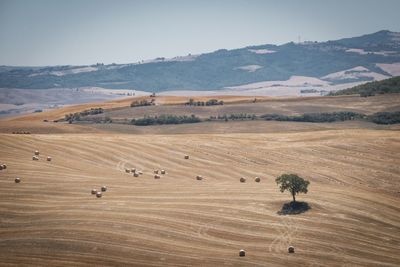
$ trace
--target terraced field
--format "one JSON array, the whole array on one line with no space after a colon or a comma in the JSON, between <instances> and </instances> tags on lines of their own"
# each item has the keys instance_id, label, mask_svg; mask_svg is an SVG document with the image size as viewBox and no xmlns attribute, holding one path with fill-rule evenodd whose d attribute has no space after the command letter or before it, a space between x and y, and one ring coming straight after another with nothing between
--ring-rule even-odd
<instances>
[{"instance_id":1,"label":"terraced field","mask_svg":"<svg viewBox=\"0 0 400 267\"><path fill-rule=\"evenodd\" d=\"M398 131L378 129L319 129L290 132L219 134L202 133L179 135L131 135L97 131L86 133L74 124L63 133L22 135L0 134L0 163L7 163L8 169L0 171L0 266L11 266L241 266L398 266L400 262L400 198L400 136ZM279 215L283 204L291 200L289 194L279 192L274 181L275 177L286 172L295 172L311 181L309 194L297 197L299 201L306 201L312 209L297 215ZM102 198L96 198L90 191L103 185L108 187ZM143 171L143 175L135 178L124 169L133 167ZM159 179L153 178L154 169L165 169L168 173ZM36 148L41 152L39 161L32 161L33 152ZM297 253L287 254L288 245L293 245ZM246 257L237 256L240 249L246 249ZM238 182L241 175L247 178L246 184ZM21 177L21 184L13 183L16 177ZM262 179L260 183L253 182L256 175ZM203 175L203 181L196 180L196 175ZM54 159L50 162L44 160L48 155ZM190 159L184 160L184 154L190 155Z\"/></svg>"}]
</instances>

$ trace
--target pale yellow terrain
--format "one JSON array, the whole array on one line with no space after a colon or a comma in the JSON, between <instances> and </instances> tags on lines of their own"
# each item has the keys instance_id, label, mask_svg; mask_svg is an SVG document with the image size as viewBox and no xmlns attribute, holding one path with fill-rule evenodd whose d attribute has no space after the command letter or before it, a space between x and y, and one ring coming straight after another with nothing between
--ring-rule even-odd
<instances>
[{"instance_id":1,"label":"pale yellow terrain","mask_svg":"<svg viewBox=\"0 0 400 267\"><path fill-rule=\"evenodd\" d=\"M74 124L43 122L43 119L58 119L70 112L77 112L94 106L115 110L129 106L133 98L103 103L79 105L42 113L4 119L0 120L0 164L7 164L7 169L0 171L0 266L400 266L400 136L399 125L386 126L360 121L351 121L336 123L305 123L261 121L208 122L180 125L144 126L105 124ZM367 114L387 110L397 110L399 95L385 96L366 98L357 97L266 99L262 100L266 107L291 114L314 111L322 108L356 110ZM279 215L282 206L292 200L289 193L280 193L275 182L276 176L289 172L296 173L311 181L308 194L299 195L297 199L308 203L311 209L296 215ZM253 98L229 98L222 98L229 102L226 108L244 110ZM181 105L187 99L176 97L161 97L155 101L160 105ZM92 188L100 189L103 184L109 187L101 199L91 194ZM125 173L125 169L134 167L144 172L139 178ZM165 169L168 173L157 180L152 172L156 169ZM34 150L40 150L40 161L32 161ZM295 254L286 253L289 245L295 246ZM239 249L246 249L246 257L239 257ZM28 131L32 134L11 134L12 131ZM240 177L247 177L246 183L239 183ZM13 182L16 177L21 177L21 184ZM253 181L256 176L261 178L260 184ZM202 181L195 180L197 175L205 177ZM53 157L51 162L46 161L47 156Z\"/></svg>"},{"instance_id":2,"label":"pale yellow terrain","mask_svg":"<svg viewBox=\"0 0 400 267\"><path fill-rule=\"evenodd\" d=\"M0 133L27 132L34 134L77 133L95 133L106 132L140 134L208 133L253 133L299 131L305 131L327 129L348 128L399 129L399 125L385 126L368 123L361 124L357 122L347 123L324 123L320 124L312 123L273 122L261 121L253 122L249 121L221 123L203 123L188 125L173 125L138 127L131 125L115 124L75 124L69 125L64 122L56 123L52 121L62 119L65 115L93 108L105 108L105 113L96 116L110 116L113 120L139 118L148 115L158 115L163 114L186 115L194 114L202 119L218 115L243 113L260 115L265 114L274 114L294 115L307 113L345 111L349 111L367 114L372 114L378 112L400 110L400 94L386 94L366 98L353 95L349 96L321 97L283 97L279 98L246 96L211 96L207 97L159 96L155 98L156 105L131 108L130 105L132 101L147 99L153 99L149 97L133 97L105 102L69 106L40 113L27 114L14 117L7 117L0 119ZM199 101L206 101L213 98L224 101L225 105L193 107L183 105L190 98ZM256 103L252 102L257 99Z\"/></svg>"},{"instance_id":3,"label":"pale yellow terrain","mask_svg":"<svg viewBox=\"0 0 400 267\"><path fill-rule=\"evenodd\" d=\"M400 136L398 131L357 129L343 129L299 132L295 133L239 134L131 135L111 133L22 135L0 134L0 163L7 163L8 169L0 171L0 261L2 266L261 266L398 266L400 262L400 202ZM291 200L289 193L280 193L274 181L275 177L286 172L295 172L311 181L308 195L299 195L297 200L308 202L312 209L297 215L278 215L282 205ZM103 185L109 186L101 199L90 194L92 188L98 189ZM136 167L145 173L139 177L134 177L123 170L127 167ZM158 180L153 178L153 169L164 169L168 172ZM41 153L39 161L32 161L33 152L37 148ZM288 245L293 245L297 253L287 254ZM246 249L246 257L237 256L240 249ZM239 183L240 176L248 178L246 183ZM21 184L13 183L16 177L21 177ZM197 181L195 175L202 175L205 180ZM253 182L256 175L262 179L260 183ZM49 154L53 159L50 163L44 160ZM189 160L184 159L185 154L191 155Z\"/></svg>"},{"instance_id":4,"label":"pale yellow terrain","mask_svg":"<svg viewBox=\"0 0 400 267\"><path fill-rule=\"evenodd\" d=\"M62 108L51 110L41 113L37 113L29 114L3 119L3 121L11 121L15 122L24 121L41 121L45 119L50 120L56 120L64 117L66 114L78 112L88 109L92 108L115 109L113 108L129 107L132 101L149 100L154 99L148 96L140 96L138 97L129 97L121 99L108 101L107 102L91 103L67 106ZM252 102L255 98L259 101L269 100L272 98L263 96L259 97L249 96L215 96L209 97L203 96L195 97L173 96L158 96L154 98L157 105L164 105L183 104L187 102L191 98L197 101L206 101L214 98L220 100L222 100L226 103L234 104L239 103L247 103Z\"/></svg>"}]
</instances>

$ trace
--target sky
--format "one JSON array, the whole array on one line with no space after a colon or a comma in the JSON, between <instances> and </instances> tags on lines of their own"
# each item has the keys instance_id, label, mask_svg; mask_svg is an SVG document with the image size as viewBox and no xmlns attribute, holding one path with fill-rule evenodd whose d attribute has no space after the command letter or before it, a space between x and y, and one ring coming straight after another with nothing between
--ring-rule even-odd
<instances>
[{"instance_id":1,"label":"sky","mask_svg":"<svg viewBox=\"0 0 400 267\"><path fill-rule=\"evenodd\" d=\"M72 65L86 65L98 63L130 63L158 57L170 57L211 52L222 48L230 49L263 44L280 44L299 40L326 41L372 33L381 30L388 30L400 32L400 0L213 0L157 0L63 0L0 0L0 65L27 66Z\"/></svg>"}]
</instances>

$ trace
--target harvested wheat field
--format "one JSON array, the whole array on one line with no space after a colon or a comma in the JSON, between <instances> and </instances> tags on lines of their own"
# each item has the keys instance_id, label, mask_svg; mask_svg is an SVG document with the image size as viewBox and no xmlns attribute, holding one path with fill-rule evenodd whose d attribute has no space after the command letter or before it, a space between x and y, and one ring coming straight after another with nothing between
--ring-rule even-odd
<instances>
[{"instance_id":1,"label":"harvested wheat field","mask_svg":"<svg viewBox=\"0 0 400 267\"><path fill-rule=\"evenodd\" d=\"M365 129L341 129L274 133L220 134L154 135L130 135L113 133L21 135L0 134L0 162L8 165L0 173L0 261L2 266L99 266L328 266L398 266L400 262L400 154L400 136L398 131ZM298 195L298 200L307 202L310 209L296 215L281 213L282 206L292 199L289 193L280 193L274 181L275 177L286 172L294 172L311 181L308 195ZM51 155L53 161L47 162L45 156L39 156L39 161L31 161L32 154L36 149L43 155ZM143 175L135 177L125 172L125 168L135 168L143 171ZM108 186L100 199L90 193L92 189L100 190L103 185ZM169 174L153 179L155 169L167 169ZM200 182L194 178L199 174L206 178ZM246 251L246 257L238 257L241 249ZM240 176L248 178L246 183L239 183ZM288 253L288 246L295 247L295 253ZM261 183L254 182L254 177L261 177ZM20 183L13 182L16 177L22 178Z\"/></svg>"}]
</instances>

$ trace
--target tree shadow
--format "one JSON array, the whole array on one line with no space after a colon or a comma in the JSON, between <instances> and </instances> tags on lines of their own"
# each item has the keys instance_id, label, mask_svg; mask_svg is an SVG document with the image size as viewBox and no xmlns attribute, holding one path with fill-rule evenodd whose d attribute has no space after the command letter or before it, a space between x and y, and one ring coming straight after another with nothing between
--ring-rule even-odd
<instances>
[{"instance_id":1,"label":"tree shadow","mask_svg":"<svg viewBox=\"0 0 400 267\"><path fill-rule=\"evenodd\" d=\"M311 209L311 206L306 202L292 202L294 201L288 203L284 203L280 211L276 212L280 215L295 215L303 213Z\"/></svg>"}]
</instances>

